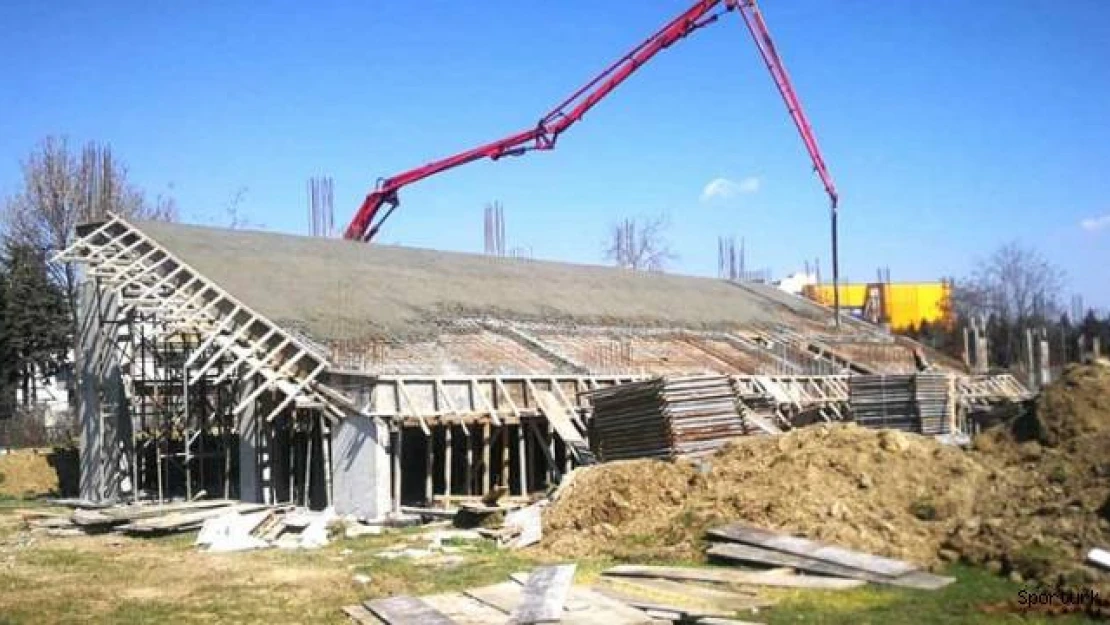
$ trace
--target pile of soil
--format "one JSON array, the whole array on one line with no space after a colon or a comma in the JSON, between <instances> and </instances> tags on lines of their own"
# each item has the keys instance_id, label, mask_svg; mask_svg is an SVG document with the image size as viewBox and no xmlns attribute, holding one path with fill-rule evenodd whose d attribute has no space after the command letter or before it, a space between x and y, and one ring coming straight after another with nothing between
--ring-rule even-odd
<instances>
[{"instance_id":1,"label":"pile of soil","mask_svg":"<svg viewBox=\"0 0 1110 625\"><path fill-rule=\"evenodd\" d=\"M975 440L976 455L992 464L998 488L978 501L974 513L945 545L969 560L1017 577L1052 583L1083 584L1110 579L1081 564L1089 548L1110 546L1110 366L1097 364L1067 368L1060 380L1046 388L1036 402L1035 411Z\"/></svg>"},{"instance_id":2,"label":"pile of soil","mask_svg":"<svg viewBox=\"0 0 1110 625\"><path fill-rule=\"evenodd\" d=\"M566 556L607 555L623 559L704 558L704 532L708 527L737 520L933 567L947 560L963 560L987 566L1011 577L1048 583L1092 583L1110 579L1081 564L1089 548L1110 545L1110 367L1098 364L1072 367L1039 398L1034 413L1013 420L978 438L971 452L945 446L927 437L842 424L809 426L778 436L739 439L699 462L627 461L583 469L546 513L544 549Z\"/></svg>"},{"instance_id":3,"label":"pile of soil","mask_svg":"<svg viewBox=\"0 0 1110 625\"><path fill-rule=\"evenodd\" d=\"M739 438L702 463L647 461L631 461L586 469L545 516L545 544L554 552L578 555L606 554L621 557L702 557L706 528L738 520L929 565L938 564L938 547L960 520L970 514L975 492L982 487L989 473L965 453L923 437L861 428L849 423L802 428L774 438Z\"/></svg>"},{"instance_id":4,"label":"pile of soil","mask_svg":"<svg viewBox=\"0 0 1110 625\"><path fill-rule=\"evenodd\" d=\"M58 492L59 488L58 473L51 463L52 454L38 450L18 450L0 454L0 496L17 497L34 497Z\"/></svg>"}]
</instances>

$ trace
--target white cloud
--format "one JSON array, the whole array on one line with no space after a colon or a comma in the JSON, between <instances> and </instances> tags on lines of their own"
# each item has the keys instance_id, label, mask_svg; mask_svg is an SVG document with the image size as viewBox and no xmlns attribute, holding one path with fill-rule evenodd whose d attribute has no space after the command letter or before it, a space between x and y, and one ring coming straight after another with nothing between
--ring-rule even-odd
<instances>
[{"instance_id":1,"label":"white cloud","mask_svg":"<svg viewBox=\"0 0 1110 625\"><path fill-rule=\"evenodd\" d=\"M1095 217L1087 218L1080 221L1080 227L1084 230L1090 232L1096 232L1106 228L1110 228L1110 213Z\"/></svg>"},{"instance_id":2,"label":"white cloud","mask_svg":"<svg viewBox=\"0 0 1110 625\"><path fill-rule=\"evenodd\" d=\"M741 195L755 194L760 188L761 182L759 178L754 176L749 176L739 181L735 181L727 178L721 177L716 178L707 183L701 192L700 199L703 202L728 199Z\"/></svg>"}]
</instances>

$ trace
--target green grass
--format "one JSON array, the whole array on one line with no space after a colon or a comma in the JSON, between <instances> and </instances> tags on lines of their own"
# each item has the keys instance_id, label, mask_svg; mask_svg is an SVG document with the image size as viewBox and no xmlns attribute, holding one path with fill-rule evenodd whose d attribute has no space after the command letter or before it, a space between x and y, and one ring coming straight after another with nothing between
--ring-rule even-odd
<instances>
[{"instance_id":1,"label":"green grass","mask_svg":"<svg viewBox=\"0 0 1110 625\"><path fill-rule=\"evenodd\" d=\"M204 554L193 549L194 533L146 539L121 538L113 535L52 540L37 534L14 541L18 518L0 516L0 566L0 602L0 624L106 622L117 623L204 622L267 623L347 623L340 607L373 598L397 594L421 595L453 591L505 581L513 573L560 560L556 555L498 549L489 542L446 540L454 552L425 558L382 559L375 554L404 547L423 548L428 544L418 528L350 539L337 539L322 549L310 551L271 550L230 554ZM770 624L799 623L845 624L1034 623L1073 624L1091 622L1078 617L1046 619L1018 614L985 613L981 608L1015 600L1023 586L980 569L960 566L948 571L959 580L943 590L928 592L870 585L850 591L766 591L780 602L774 608L741 618ZM608 558L578 559L577 583L592 584L603 569L618 563ZM629 537L626 551L633 553L646 536ZM355 576L370 575L371 583L361 584ZM691 565L695 563L653 561L657 564Z\"/></svg>"},{"instance_id":2,"label":"green grass","mask_svg":"<svg viewBox=\"0 0 1110 625\"><path fill-rule=\"evenodd\" d=\"M1005 623L1051 623L1055 625L1071 625L1100 622L1076 616L1046 618L1034 615L988 613L983 611L984 606L1015 601L1021 588L1032 588L989 573L983 569L956 565L946 573L957 578L956 582L939 591L923 591L871 585L848 591L824 592L788 592L780 594L781 603L759 617L770 625L808 623L856 625L874 624L937 625L951 623L986 624Z\"/></svg>"}]
</instances>

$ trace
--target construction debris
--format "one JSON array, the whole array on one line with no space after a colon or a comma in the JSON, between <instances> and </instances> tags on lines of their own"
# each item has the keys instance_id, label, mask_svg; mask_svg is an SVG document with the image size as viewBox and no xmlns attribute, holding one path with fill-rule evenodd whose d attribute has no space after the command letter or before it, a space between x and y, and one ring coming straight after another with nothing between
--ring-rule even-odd
<instances>
[{"instance_id":1,"label":"construction debris","mask_svg":"<svg viewBox=\"0 0 1110 625\"><path fill-rule=\"evenodd\" d=\"M194 544L212 552L226 552L259 549L268 547L270 543L252 534L254 530L265 521L273 513L269 509L245 514L234 511L228 512L205 522L199 532Z\"/></svg>"},{"instance_id":2,"label":"construction debris","mask_svg":"<svg viewBox=\"0 0 1110 625\"><path fill-rule=\"evenodd\" d=\"M757 571L720 567L680 567L658 566L620 565L605 570L602 575L619 577L652 578L679 581L687 581L729 585L839 590L855 588L865 584L865 580L840 578L815 575L799 575L794 573L792 569L777 568Z\"/></svg>"},{"instance_id":3,"label":"construction debris","mask_svg":"<svg viewBox=\"0 0 1110 625\"><path fill-rule=\"evenodd\" d=\"M1110 551L1099 548L1092 548L1087 555L1087 562L1093 565L1106 570L1110 570Z\"/></svg>"},{"instance_id":4,"label":"construction debris","mask_svg":"<svg viewBox=\"0 0 1110 625\"><path fill-rule=\"evenodd\" d=\"M919 570L918 566L910 563L820 543L815 541L741 524L734 524L709 531L711 537L734 542L714 544L709 550L709 555L746 563L755 562L770 566L788 566L796 569L877 583L935 591L953 582L954 578L936 576Z\"/></svg>"},{"instance_id":5,"label":"construction debris","mask_svg":"<svg viewBox=\"0 0 1110 625\"><path fill-rule=\"evenodd\" d=\"M573 581L576 565L542 567L534 570L524 583L522 600L510 613L510 623L538 623L559 621L563 611L568 591Z\"/></svg>"},{"instance_id":6,"label":"construction debris","mask_svg":"<svg viewBox=\"0 0 1110 625\"><path fill-rule=\"evenodd\" d=\"M320 512L315 512L287 507L278 507L245 514L240 510L232 509L221 515L207 520L202 527L195 544L209 551L218 552L257 549L274 546L289 549L312 549L322 547L328 543L327 527L335 520L334 512L330 508Z\"/></svg>"},{"instance_id":7,"label":"construction debris","mask_svg":"<svg viewBox=\"0 0 1110 625\"><path fill-rule=\"evenodd\" d=\"M25 515L24 521L31 529L42 529L56 536L66 536L90 533L116 532L140 536L153 536L199 530L195 543L198 547L210 552L231 552L271 547L312 549L328 544L328 527L337 520L331 508L318 512L288 505L274 506L264 504L240 503L228 500L202 500L158 505L150 504L135 504L100 507L94 509L76 508L70 516L33 514Z\"/></svg>"},{"instance_id":8,"label":"construction debris","mask_svg":"<svg viewBox=\"0 0 1110 625\"><path fill-rule=\"evenodd\" d=\"M454 592L418 597L394 597L369 601L360 606L347 606L342 609L354 622L369 625L412 625L443 622L459 625L522 625L557 622L567 625L652 625L658 622L649 614L622 601L606 596L603 591L571 584L574 573L574 565L539 568L527 574L515 574L506 582ZM734 616L735 612L721 611L722 616Z\"/></svg>"}]
</instances>

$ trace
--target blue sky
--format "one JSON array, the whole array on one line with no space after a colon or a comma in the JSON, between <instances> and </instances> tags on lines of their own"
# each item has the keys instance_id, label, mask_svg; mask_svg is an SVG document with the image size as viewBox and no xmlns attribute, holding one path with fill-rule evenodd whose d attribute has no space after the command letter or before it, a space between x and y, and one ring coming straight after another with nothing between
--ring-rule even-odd
<instances>
[{"instance_id":1,"label":"blue sky","mask_svg":"<svg viewBox=\"0 0 1110 625\"><path fill-rule=\"evenodd\" d=\"M253 222L290 233L307 231L305 182L310 175L329 174L336 180L336 221L344 225L375 180L529 126L561 98L688 5L688 0L634 1L343 2L69 3L11 0L0 4L5 75L0 84L0 195L18 189L20 159L48 133L110 142L137 182L153 193L170 191L189 222L224 224L223 208L240 188L247 188L240 209ZM933 0L766 0L761 4L808 112L842 196L842 268L848 279L870 280L882 264L896 281L962 275L994 247L1013 238L1034 245L1068 272L1070 287L1096 306L1110 305L1110 3L1103 0ZM505 205L508 245L530 247L539 258L597 262L608 225L626 215L667 213L679 273L715 274L717 235L744 237L751 266L769 266L779 277L817 256L828 270L827 199L739 16L733 15L665 51L561 138L558 150L493 163L477 162L403 190L402 205L380 236L382 242L471 251L482 249L482 206L494 199ZM703 199L705 186L721 177L728 192Z\"/></svg>"}]
</instances>

